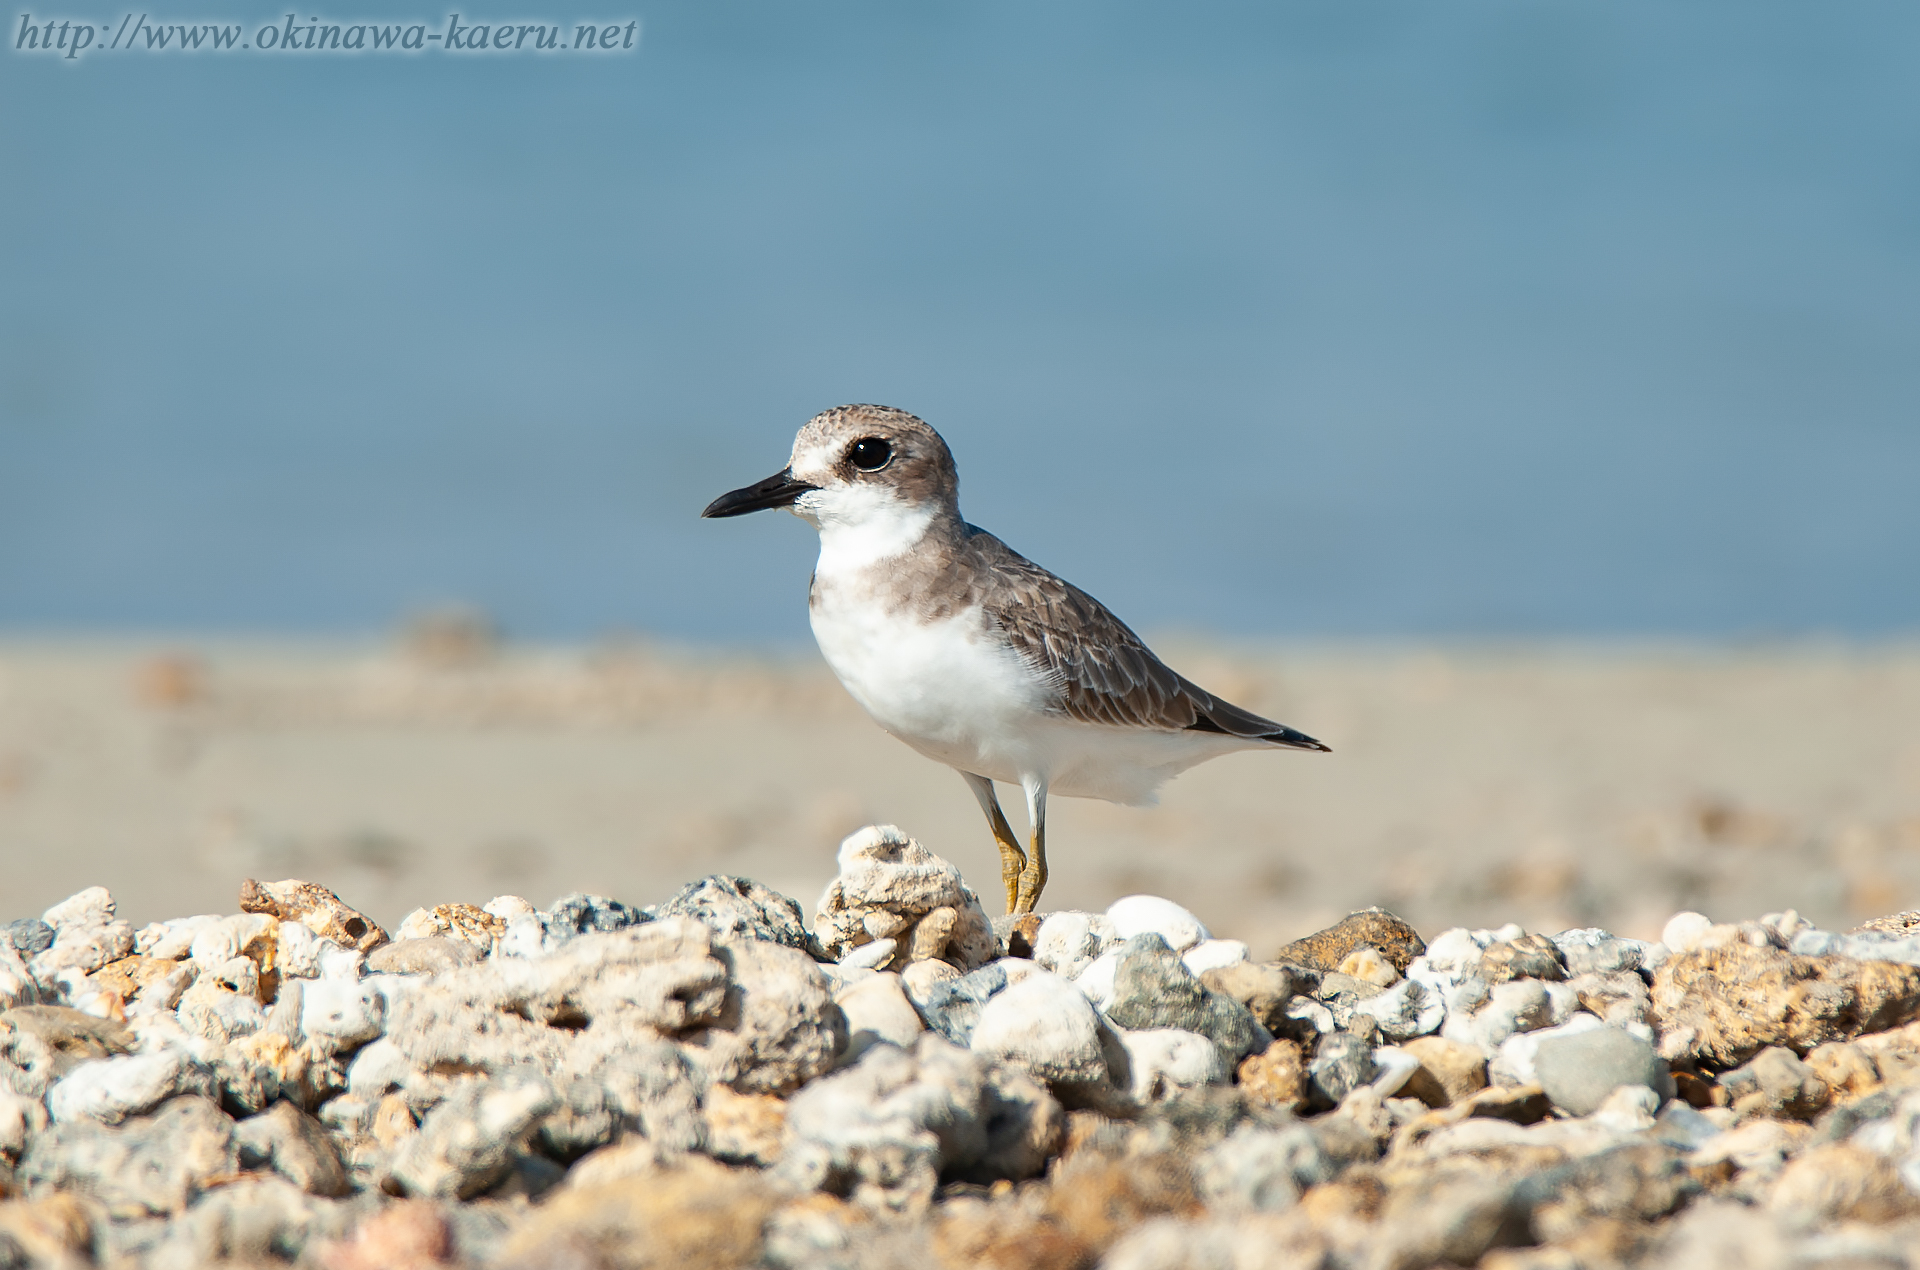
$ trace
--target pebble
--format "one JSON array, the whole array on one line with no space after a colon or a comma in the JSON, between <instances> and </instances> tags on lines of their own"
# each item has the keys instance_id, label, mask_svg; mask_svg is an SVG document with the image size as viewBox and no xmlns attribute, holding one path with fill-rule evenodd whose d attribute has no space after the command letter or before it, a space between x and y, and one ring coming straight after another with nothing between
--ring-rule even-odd
<instances>
[{"instance_id":1,"label":"pebble","mask_svg":"<svg viewBox=\"0 0 1920 1270\"><path fill-rule=\"evenodd\" d=\"M1075 984L1094 1005L1104 1011L1110 1007L1114 999L1116 978L1121 955L1116 951L1109 951L1094 959L1075 978Z\"/></svg>"},{"instance_id":2,"label":"pebble","mask_svg":"<svg viewBox=\"0 0 1920 1270\"><path fill-rule=\"evenodd\" d=\"M1570 977L1586 975L1611 975L1624 972L1637 972L1645 965L1647 945L1640 941L1618 937L1598 928L1581 928L1560 933L1551 937Z\"/></svg>"},{"instance_id":3,"label":"pebble","mask_svg":"<svg viewBox=\"0 0 1920 1270\"><path fill-rule=\"evenodd\" d=\"M1760 1115L1809 1121L1827 1106L1833 1091L1811 1066L1785 1047L1771 1046L1761 1051L1746 1063L1721 1075L1718 1082L1728 1093L1734 1114L1744 1117Z\"/></svg>"},{"instance_id":4,"label":"pebble","mask_svg":"<svg viewBox=\"0 0 1920 1270\"><path fill-rule=\"evenodd\" d=\"M570 894L554 901L540 916L550 941L561 942L589 933L604 933L623 930L649 920L645 913L620 901L602 896L582 892Z\"/></svg>"},{"instance_id":5,"label":"pebble","mask_svg":"<svg viewBox=\"0 0 1920 1270\"><path fill-rule=\"evenodd\" d=\"M1184 952L1211 938L1206 927L1187 909L1169 900L1149 895L1132 895L1116 900L1105 912L1118 940L1124 941L1146 933L1157 934L1174 952Z\"/></svg>"},{"instance_id":6,"label":"pebble","mask_svg":"<svg viewBox=\"0 0 1920 1270\"><path fill-rule=\"evenodd\" d=\"M1660 1051L1667 1059L1688 1058L1724 1067L1740 1064L1768 1046L1783 1045L1802 1053L1820 1044L1882 1031L1920 1015L1920 967L1834 956L1801 957L1773 948L1734 942L1676 953L1654 971L1648 1020L1660 1031Z\"/></svg>"},{"instance_id":7,"label":"pebble","mask_svg":"<svg viewBox=\"0 0 1920 1270\"><path fill-rule=\"evenodd\" d=\"M821 951L812 933L807 927L799 903L751 879L717 873L687 885L658 908L658 916L687 916L700 921L722 937L777 943L810 954Z\"/></svg>"},{"instance_id":8,"label":"pebble","mask_svg":"<svg viewBox=\"0 0 1920 1270\"><path fill-rule=\"evenodd\" d=\"M1410 1074L1403 1090L1408 1096L1417 1098L1430 1107L1443 1108L1463 1101L1487 1086L1487 1061L1479 1048L1436 1036L1422 1036L1406 1042L1399 1048L1417 1061L1419 1067Z\"/></svg>"},{"instance_id":9,"label":"pebble","mask_svg":"<svg viewBox=\"0 0 1920 1270\"><path fill-rule=\"evenodd\" d=\"M1521 1083L1538 1083L1556 1107L1574 1116L1592 1115L1620 1086L1637 1086L1656 1091L1663 1083L1664 1071L1652 1044L1624 1030L1594 1022L1578 1030L1573 1023L1523 1039L1534 1042L1529 1065L1536 1080Z\"/></svg>"},{"instance_id":10,"label":"pebble","mask_svg":"<svg viewBox=\"0 0 1920 1270\"><path fill-rule=\"evenodd\" d=\"M415 910L407 915L393 933L394 941L401 942L430 938L447 938L469 945L482 955L491 951L494 941L505 932L506 923L504 919L470 904L450 903Z\"/></svg>"},{"instance_id":11,"label":"pebble","mask_svg":"<svg viewBox=\"0 0 1920 1270\"><path fill-rule=\"evenodd\" d=\"M1389 987L1400 979L1400 974L1390 962L1372 945L1362 945L1347 955L1336 968L1338 973L1367 983L1380 988Z\"/></svg>"},{"instance_id":12,"label":"pebble","mask_svg":"<svg viewBox=\"0 0 1920 1270\"><path fill-rule=\"evenodd\" d=\"M460 1085L421 1122L418 1132L407 1139L387 1177L402 1194L441 1198L469 1198L503 1178L511 1166L514 1153L542 1115L554 1109L557 1101L551 1088L538 1079L499 1083L490 1080Z\"/></svg>"},{"instance_id":13,"label":"pebble","mask_svg":"<svg viewBox=\"0 0 1920 1270\"><path fill-rule=\"evenodd\" d=\"M1277 961L1296 962L1321 970L1332 970L1361 946L1370 946L1378 952L1400 973L1404 974L1411 962L1426 951L1426 946L1416 931L1404 921L1379 908L1371 908L1351 914L1333 926L1288 944L1279 951Z\"/></svg>"},{"instance_id":14,"label":"pebble","mask_svg":"<svg viewBox=\"0 0 1920 1270\"><path fill-rule=\"evenodd\" d=\"M1284 966L1270 963L1257 963L1241 960L1229 965L1197 973L1201 983L1211 991L1236 1001L1245 1006L1260 1024L1276 1034L1284 1030L1287 1019L1286 1011L1294 993L1294 978Z\"/></svg>"},{"instance_id":15,"label":"pebble","mask_svg":"<svg viewBox=\"0 0 1920 1270\"><path fill-rule=\"evenodd\" d=\"M1261 1030L1246 1007L1229 997L1210 991L1190 972L1162 935L1154 931L1128 937L1120 947L1112 1000L1104 1012L1120 1027L1136 1030L1172 1028L1203 1034L1220 1047L1232 1063L1256 1047Z\"/></svg>"},{"instance_id":16,"label":"pebble","mask_svg":"<svg viewBox=\"0 0 1920 1270\"><path fill-rule=\"evenodd\" d=\"M234 1132L241 1168L269 1168L308 1194L335 1197L350 1193L350 1178L330 1136L320 1123L290 1102L278 1100L264 1113L239 1122Z\"/></svg>"},{"instance_id":17,"label":"pebble","mask_svg":"<svg viewBox=\"0 0 1920 1270\"><path fill-rule=\"evenodd\" d=\"M1698 942L1715 924L1700 912L1682 911L1673 915L1663 927L1661 943L1675 952L1691 952Z\"/></svg>"},{"instance_id":18,"label":"pebble","mask_svg":"<svg viewBox=\"0 0 1920 1270\"><path fill-rule=\"evenodd\" d=\"M982 1008L993 995L1005 989L1009 981L1005 966L999 963L991 963L965 975L937 981L923 994L911 998L930 1030L937 1032L956 1045L968 1046Z\"/></svg>"},{"instance_id":19,"label":"pebble","mask_svg":"<svg viewBox=\"0 0 1920 1270\"><path fill-rule=\"evenodd\" d=\"M911 960L940 959L966 972L996 958L1000 944L977 896L953 866L890 825L864 828L842 841L838 854L839 871L823 894L813 917L813 932L827 958L840 959L852 948L883 938L895 940L894 956L873 968L898 969Z\"/></svg>"},{"instance_id":20,"label":"pebble","mask_svg":"<svg viewBox=\"0 0 1920 1270\"><path fill-rule=\"evenodd\" d=\"M442 935L410 936L403 933L402 937L378 948L366 960L367 969L376 974L433 975L479 964L484 956L470 940Z\"/></svg>"},{"instance_id":21,"label":"pebble","mask_svg":"<svg viewBox=\"0 0 1920 1270\"><path fill-rule=\"evenodd\" d=\"M1233 940L1205 939L1181 954L1182 961L1193 975L1199 977L1210 971L1221 969L1247 961L1250 952L1245 942Z\"/></svg>"},{"instance_id":22,"label":"pebble","mask_svg":"<svg viewBox=\"0 0 1920 1270\"><path fill-rule=\"evenodd\" d=\"M878 973L865 977L836 993L834 998L846 1018L849 1042L839 1058L841 1066L853 1062L874 1044L887 1043L903 1047L910 1046L926 1028L905 992L899 974Z\"/></svg>"},{"instance_id":23,"label":"pebble","mask_svg":"<svg viewBox=\"0 0 1920 1270\"><path fill-rule=\"evenodd\" d=\"M976 1052L1016 1065L1045 1082L1087 1082L1107 1079L1108 1067L1101 1045L1099 1020L1087 999L1071 982L1043 971L1012 984L985 1002L973 1029L970 1047Z\"/></svg>"},{"instance_id":24,"label":"pebble","mask_svg":"<svg viewBox=\"0 0 1920 1270\"><path fill-rule=\"evenodd\" d=\"M1047 915L1040 924L1033 941L1033 959L1044 968L1065 978L1074 979L1086 970L1093 960L1109 950L1120 938L1110 919L1104 915L1073 911L1061 911Z\"/></svg>"},{"instance_id":25,"label":"pebble","mask_svg":"<svg viewBox=\"0 0 1920 1270\"><path fill-rule=\"evenodd\" d=\"M1350 1092L1371 1082L1378 1073L1371 1046L1349 1032L1335 1031L1322 1036L1307 1067L1309 1088L1316 1102L1326 1106L1338 1106Z\"/></svg>"},{"instance_id":26,"label":"pebble","mask_svg":"<svg viewBox=\"0 0 1920 1270\"><path fill-rule=\"evenodd\" d=\"M390 940L330 890L301 881L249 885L247 912L159 921L133 933L97 887L9 928L0 952L0 1233L46 1265L286 1263L355 1267L540 1264L590 1246L633 1264L816 1266L1004 1262L1119 1266L1479 1264L1506 1269L1590 1260L1600 1231L1633 1231L1632 1262L1664 1269L1751 1247L1750 1265L1834 1259L1901 1265L1920 1178L1920 968L1907 962L1911 922L1835 935L1786 910L1743 923L1680 920L1654 945L1591 928L1530 936L1516 925L1420 937L1379 909L1354 915L1259 964L1168 900L1131 896L1110 914L1065 911L972 928L973 895L952 866L890 829L853 834L811 930L799 905L747 878L713 874L652 908L578 894L539 911L518 896L416 909ZM1674 1101L1662 1054L1682 1069Z\"/></svg>"},{"instance_id":27,"label":"pebble","mask_svg":"<svg viewBox=\"0 0 1920 1270\"><path fill-rule=\"evenodd\" d=\"M346 1052L381 1035L386 1015L386 998L369 984L335 980L317 980L303 986L299 1019L302 1033L327 1053L334 1054Z\"/></svg>"},{"instance_id":28,"label":"pebble","mask_svg":"<svg viewBox=\"0 0 1920 1270\"><path fill-rule=\"evenodd\" d=\"M7 928L7 936L14 949L22 955L31 956L47 949L54 941L55 929L43 919L25 918L10 923Z\"/></svg>"},{"instance_id":29,"label":"pebble","mask_svg":"<svg viewBox=\"0 0 1920 1270\"><path fill-rule=\"evenodd\" d=\"M1350 1015L1363 1015L1373 1019L1382 1034L1396 1041L1406 1040L1433 1032L1441 1026L1447 1014L1444 1001L1419 981L1410 978L1402 980L1378 994L1352 1004Z\"/></svg>"},{"instance_id":30,"label":"pebble","mask_svg":"<svg viewBox=\"0 0 1920 1270\"><path fill-rule=\"evenodd\" d=\"M1491 943L1483 950L1474 975L1490 984L1499 984L1518 979L1563 980L1567 977L1559 950L1549 939L1539 935L1523 935L1514 939Z\"/></svg>"},{"instance_id":31,"label":"pebble","mask_svg":"<svg viewBox=\"0 0 1920 1270\"><path fill-rule=\"evenodd\" d=\"M1203 1035L1175 1028L1153 1028L1142 1030L1121 1030L1118 1034L1126 1055L1130 1097L1140 1104L1164 1103L1190 1091L1227 1082L1231 1069L1219 1046Z\"/></svg>"},{"instance_id":32,"label":"pebble","mask_svg":"<svg viewBox=\"0 0 1920 1270\"><path fill-rule=\"evenodd\" d=\"M1306 1086L1306 1064L1299 1045L1288 1040L1276 1040L1263 1051L1244 1058L1235 1072L1234 1081L1250 1100L1287 1111L1295 1110L1304 1101Z\"/></svg>"},{"instance_id":33,"label":"pebble","mask_svg":"<svg viewBox=\"0 0 1920 1270\"><path fill-rule=\"evenodd\" d=\"M239 904L243 913L265 914L280 920L298 921L313 932L342 946L367 952L388 940L386 932L368 916L348 906L335 894L323 886L295 879L269 883L246 878L240 888Z\"/></svg>"}]
</instances>

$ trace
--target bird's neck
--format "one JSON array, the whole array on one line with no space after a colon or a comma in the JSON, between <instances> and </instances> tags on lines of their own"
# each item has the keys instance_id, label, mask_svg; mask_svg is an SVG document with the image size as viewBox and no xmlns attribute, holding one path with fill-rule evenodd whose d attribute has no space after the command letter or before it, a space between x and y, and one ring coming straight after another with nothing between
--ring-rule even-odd
<instances>
[{"instance_id":1,"label":"bird's neck","mask_svg":"<svg viewBox=\"0 0 1920 1270\"><path fill-rule=\"evenodd\" d=\"M817 570L822 575L843 575L858 572L954 540L965 530L956 507L926 502L910 503L892 501L864 508L858 517L823 517L819 522L820 552Z\"/></svg>"}]
</instances>

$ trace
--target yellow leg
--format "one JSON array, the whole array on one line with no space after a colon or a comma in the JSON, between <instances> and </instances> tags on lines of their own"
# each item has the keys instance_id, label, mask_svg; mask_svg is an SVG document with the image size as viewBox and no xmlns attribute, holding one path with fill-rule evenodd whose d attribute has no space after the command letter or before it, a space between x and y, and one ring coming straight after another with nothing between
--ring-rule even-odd
<instances>
[{"instance_id":1,"label":"yellow leg","mask_svg":"<svg viewBox=\"0 0 1920 1270\"><path fill-rule=\"evenodd\" d=\"M979 802L987 818L999 851L1008 912L1028 911L1017 909L1021 880L1029 863L998 803L991 781L970 773L962 773Z\"/></svg>"},{"instance_id":2,"label":"yellow leg","mask_svg":"<svg viewBox=\"0 0 1920 1270\"><path fill-rule=\"evenodd\" d=\"M1008 914L1030 911L1030 904L1027 909L1018 908L1021 884L1029 864L1028 858L1022 851L1004 814L996 807L991 818L992 829L1001 857L1003 884L1005 888Z\"/></svg>"},{"instance_id":3,"label":"yellow leg","mask_svg":"<svg viewBox=\"0 0 1920 1270\"><path fill-rule=\"evenodd\" d=\"M1045 854L1046 784L1043 780L1035 779L1024 783L1032 829L1030 847L1019 881L1017 896L1011 911L1025 914L1033 911L1047 881L1048 873Z\"/></svg>"},{"instance_id":4,"label":"yellow leg","mask_svg":"<svg viewBox=\"0 0 1920 1270\"><path fill-rule=\"evenodd\" d=\"M1019 877L1017 898L1010 907L1010 911L1023 914L1033 912L1048 878L1048 872L1045 855L1045 832L1043 825L1034 830L1024 868Z\"/></svg>"}]
</instances>

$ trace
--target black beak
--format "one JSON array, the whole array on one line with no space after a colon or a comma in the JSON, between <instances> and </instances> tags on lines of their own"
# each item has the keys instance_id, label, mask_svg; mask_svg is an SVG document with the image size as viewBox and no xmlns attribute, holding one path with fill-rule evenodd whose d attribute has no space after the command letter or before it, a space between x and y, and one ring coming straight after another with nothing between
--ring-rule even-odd
<instances>
[{"instance_id":1,"label":"black beak","mask_svg":"<svg viewBox=\"0 0 1920 1270\"><path fill-rule=\"evenodd\" d=\"M762 510L789 506L804 494L819 487L793 478L790 468L754 484L722 495L707 506L702 513L702 518L719 518L735 516Z\"/></svg>"}]
</instances>

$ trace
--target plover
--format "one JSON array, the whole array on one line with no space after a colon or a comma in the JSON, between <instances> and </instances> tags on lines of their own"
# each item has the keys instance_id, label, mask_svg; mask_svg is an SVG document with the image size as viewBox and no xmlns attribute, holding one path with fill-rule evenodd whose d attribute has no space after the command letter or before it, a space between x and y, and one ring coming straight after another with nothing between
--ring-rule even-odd
<instances>
[{"instance_id":1,"label":"plover","mask_svg":"<svg viewBox=\"0 0 1920 1270\"><path fill-rule=\"evenodd\" d=\"M1031 912L1047 880L1045 821L1049 793L1150 806L1164 781L1209 757L1247 749L1328 749L1310 736L1232 705L1175 673L1101 603L961 518L956 467L946 443L931 426L904 411L875 405L847 405L818 414L798 432L787 468L761 482L721 495L701 515L715 519L783 506L819 529L820 551L810 590L811 625L824 658L852 696L882 728L919 752L957 770L975 794L999 848L1009 913ZM1031 823L1028 849L1022 849L997 801L995 781L1022 787Z\"/></svg>"}]
</instances>

